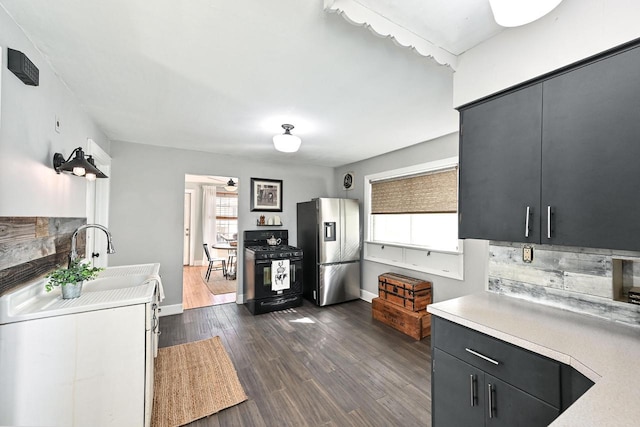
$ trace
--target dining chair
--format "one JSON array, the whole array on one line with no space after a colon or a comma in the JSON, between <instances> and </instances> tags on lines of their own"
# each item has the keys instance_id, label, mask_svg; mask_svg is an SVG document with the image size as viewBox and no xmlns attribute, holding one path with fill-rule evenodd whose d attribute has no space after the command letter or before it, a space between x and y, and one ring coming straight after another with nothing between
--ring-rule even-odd
<instances>
[{"instance_id":1,"label":"dining chair","mask_svg":"<svg viewBox=\"0 0 640 427\"><path fill-rule=\"evenodd\" d=\"M236 277L237 257L237 250L229 250L228 253L227 272L227 276L226 274L227 279L234 279L234 281Z\"/></svg>"},{"instance_id":2,"label":"dining chair","mask_svg":"<svg viewBox=\"0 0 640 427\"><path fill-rule=\"evenodd\" d=\"M224 258L211 257L209 249L207 243L203 243L203 247L208 261L208 268L205 277L207 281L208 281L212 272L214 268L214 264L217 262L221 262L221 268L225 277L227 276L226 262Z\"/></svg>"}]
</instances>

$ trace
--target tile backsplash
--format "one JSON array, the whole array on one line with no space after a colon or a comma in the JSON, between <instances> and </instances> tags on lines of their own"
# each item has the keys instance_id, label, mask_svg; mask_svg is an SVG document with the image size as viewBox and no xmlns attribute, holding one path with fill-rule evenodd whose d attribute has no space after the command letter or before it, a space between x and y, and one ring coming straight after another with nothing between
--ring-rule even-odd
<instances>
[{"instance_id":1,"label":"tile backsplash","mask_svg":"<svg viewBox=\"0 0 640 427\"><path fill-rule=\"evenodd\" d=\"M42 277L59 265L66 265L71 247L71 236L78 227L86 223L86 218L21 217L0 217L0 295L21 287L33 281ZM85 235L84 231L78 234L77 244L79 253L84 253L85 245Z\"/></svg>"},{"instance_id":2,"label":"tile backsplash","mask_svg":"<svg viewBox=\"0 0 640 427\"><path fill-rule=\"evenodd\" d=\"M640 252L618 251L611 250L540 245L534 245L532 263L525 263L522 259L523 244L491 241L489 249L488 290L493 292L604 318L640 326L640 306L626 302L626 293L631 286L640 286ZM614 274L624 285L621 290L614 285ZM625 262L615 261L621 259Z\"/></svg>"}]
</instances>

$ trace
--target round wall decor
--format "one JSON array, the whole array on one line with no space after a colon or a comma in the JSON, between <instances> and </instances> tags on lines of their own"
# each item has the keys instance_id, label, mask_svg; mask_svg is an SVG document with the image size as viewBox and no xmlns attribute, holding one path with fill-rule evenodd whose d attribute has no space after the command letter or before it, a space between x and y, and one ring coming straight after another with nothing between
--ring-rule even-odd
<instances>
[{"instance_id":1,"label":"round wall decor","mask_svg":"<svg viewBox=\"0 0 640 427\"><path fill-rule=\"evenodd\" d=\"M343 189L345 190L349 190L353 189L354 183L354 172L348 172L344 174L343 181Z\"/></svg>"}]
</instances>

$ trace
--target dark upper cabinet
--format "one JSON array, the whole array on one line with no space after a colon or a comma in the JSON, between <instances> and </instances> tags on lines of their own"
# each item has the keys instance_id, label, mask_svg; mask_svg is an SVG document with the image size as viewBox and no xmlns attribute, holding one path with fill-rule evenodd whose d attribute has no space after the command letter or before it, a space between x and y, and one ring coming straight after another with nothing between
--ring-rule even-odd
<instances>
[{"instance_id":1,"label":"dark upper cabinet","mask_svg":"<svg viewBox=\"0 0 640 427\"><path fill-rule=\"evenodd\" d=\"M507 241L538 242L540 233L539 228L540 194L540 150L542 115L542 84L537 84L471 107L461 112L459 187L459 237ZM529 232L526 231L527 212L529 212Z\"/></svg>"},{"instance_id":2,"label":"dark upper cabinet","mask_svg":"<svg viewBox=\"0 0 640 427\"><path fill-rule=\"evenodd\" d=\"M635 250L640 248L640 223L638 216L640 204L640 47L617 54L543 82L542 202L543 210L552 210L550 239L545 229L542 242L560 245ZM543 228L548 228L549 224L543 223Z\"/></svg>"},{"instance_id":3,"label":"dark upper cabinet","mask_svg":"<svg viewBox=\"0 0 640 427\"><path fill-rule=\"evenodd\" d=\"M640 47L624 47L563 70L529 85L461 108L459 203L459 237L465 238L630 250L640 250L640 221L636 220L640 207L640 166ZM525 225L527 206L529 210L528 237Z\"/></svg>"}]
</instances>

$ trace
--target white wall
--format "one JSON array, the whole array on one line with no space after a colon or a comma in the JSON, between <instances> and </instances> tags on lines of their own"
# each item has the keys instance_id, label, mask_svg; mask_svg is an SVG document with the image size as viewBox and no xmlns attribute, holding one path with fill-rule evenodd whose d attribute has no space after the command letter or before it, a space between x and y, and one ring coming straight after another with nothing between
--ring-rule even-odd
<instances>
[{"instance_id":1,"label":"white wall","mask_svg":"<svg viewBox=\"0 0 640 427\"><path fill-rule=\"evenodd\" d=\"M183 220L183 203L185 184L185 174L226 176L239 177L239 237L245 230L257 228L255 224L261 212L250 212L250 177L283 180L283 212L279 214L290 236L290 243L296 245L296 203L316 197L333 196L334 185L332 168L300 165L289 159L286 163L277 164L247 157L224 156L211 153L157 147L113 141L111 145L112 167L110 226L118 253L110 255L110 265L119 265L152 262L160 262L166 298L162 305L182 304ZM238 273L238 283L244 283L241 269Z\"/></svg>"},{"instance_id":2,"label":"white wall","mask_svg":"<svg viewBox=\"0 0 640 427\"><path fill-rule=\"evenodd\" d=\"M459 56L458 68L454 75L454 96L453 105L458 106L517 84L634 39L640 37L640 0L564 0L555 10L538 21L521 27L507 29L490 39Z\"/></svg>"},{"instance_id":3,"label":"white wall","mask_svg":"<svg viewBox=\"0 0 640 427\"><path fill-rule=\"evenodd\" d=\"M45 60L10 17L0 7L0 45L2 49L0 116L0 158L2 162L0 169L0 216L86 217L86 179L66 175L57 175L51 165L54 152L60 152L66 157L78 146L86 147L87 138L91 138L108 151L110 142L85 113L69 89L58 77ZM7 67L7 47L24 52L39 69L40 85L36 87L24 85ZM61 119L61 133L56 133L54 125L56 115Z\"/></svg>"},{"instance_id":4,"label":"white wall","mask_svg":"<svg viewBox=\"0 0 640 427\"><path fill-rule=\"evenodd\" d=\"M439 138L366 160L337 168L335 172L336 193L341 197L360 199L361 217L363 216L364 186L364 176L380 172L402 168L458 155L458 133L453 133ZM464 244L464 281L446 278L369 261L362 261L362 289L368 292L377 294L377 276L386 272L395 272L431 281L433 285L433 296L434 302L445 300L472 293L484 291L487 281L488 241L467 239ZM344 173L349 171L355 172L355 182L354 189L348 191L342 190L342 178Z\"/></svg>"}]
</instances>

